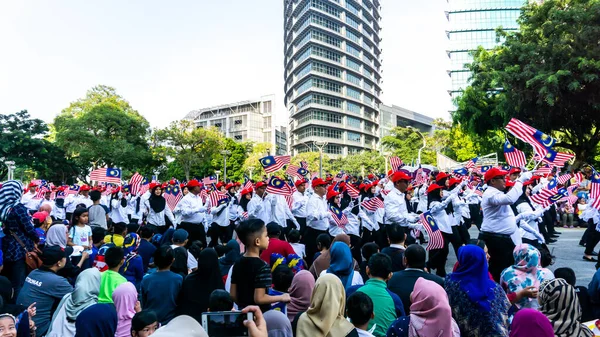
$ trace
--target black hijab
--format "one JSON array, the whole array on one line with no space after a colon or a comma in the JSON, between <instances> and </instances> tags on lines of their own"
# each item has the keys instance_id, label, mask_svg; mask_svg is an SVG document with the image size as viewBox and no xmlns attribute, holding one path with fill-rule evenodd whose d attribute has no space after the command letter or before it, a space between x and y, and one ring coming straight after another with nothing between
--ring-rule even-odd
<instances>
[{"instance_id":1,"label":"black hijab","mask_svg":"<svg viewBox=\"0 0 600 337\"><path fill-rule=\"evenodd\" d=\"M224 289L224 283L220 272L218 256L215 250L211 248L207 248L200 253L198 259L198 269L191 273L184 279L181 290L179 294L179 301L180 305L178 307L179 315L189 315L201 323L202 313L207 311L209 303L209 297L214 290L220 289Z\"/></svg>"},{"instance_id":2,"label":"black hijab","mask_svg":"<svg viewBox=\"0 0 600 337\"><path fill-rule=\"evenodd\" d=\"M247 213L247 206L249 202L252 199L246 199L244 194L242 197L241 195L240 205L245 213L246 211ZM252 197L252 192L250 192L251 197Z\"/></svg>"},{"instance_id":3,"label":"black hijab","mask_svg":"<svg viewBox=\"0 0 600 337\"><path fill-rule=\"evenodd\" d=\"M220 268L221 276L227 275L232 265L236 263L240 260L241 256L239 243L235 240L232 239L226 244L227 252L223 257L219 259L219 264Z\"/></svg>"},{"instance_id":4,"label":"black hijab","mask_svg":"<svg viewBox=\"0 0 600 337\"><path fill-rule=\"evenodd\" d=\"M157 186L151 190L151 195L149 199L148 198L150 206L155 213L159 213L163 211L164 210L166 205L166 201L164 197L162 195L160 196L156 196L155 194L155 190L161 186Z\"/></svg>"}]
</instances>

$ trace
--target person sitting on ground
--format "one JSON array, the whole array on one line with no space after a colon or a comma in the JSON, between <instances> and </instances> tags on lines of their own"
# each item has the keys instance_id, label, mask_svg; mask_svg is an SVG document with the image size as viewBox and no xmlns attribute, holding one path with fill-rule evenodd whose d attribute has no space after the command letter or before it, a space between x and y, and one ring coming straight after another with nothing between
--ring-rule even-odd
<instances>
[{"instance_id":1,"label":"person sitting on ground","mask_svg":"<svg viewBox=\"0 0 600 337\"><path fill-rule=\"evenodd\" d=\"M581 308L574 288L563 279L556 278L556 279L544 281L540 286L538 299L540 304L540 310L550 321L553 327L555 336L560 337L591 337L595 335L588 327L581 323Z\"/></svg>"},{"instance_id":2,"label":"person sitting on ground","mask_svg":"<svg viewBox=\"0 0 600 337\"><path fill-rule=\"evenodd\" d=\"M271 304L277 302L282 302L286 303L290 301L290 297L287 293L280 296L272 296L268 295L268 289L271 285L272 281L269 267L259 256L259 252L267 248L269 244L269 238L267 235L267 230L263 221L259 219L251 219L241 223L236 230L239 237L246 248L246 252L238 262L233 267L230 292L232 297L237 305L241 308L251 305L258 305L264 313L271 308Z\"/></svg>"},{"instance_id":3,"label":"person sitting on ground","mask_svg":"<svg viewBox=\"0 0 600 337\"><path fill-rule=\"evenodd\" d=\"M222 289L218 289L213 291L210 295L208 303L208 307L207 312L215 312L230 311L233 309L234 305L233 299L232 299L230 294L226 291Z\"/></svg>"},{"instance_id":4,"label":"person sitting on ground","mask_svg":"<svg viewBox=\"0 0 600 337\"><path fill-rule=\"evenodd\" d=\"M137 251L138 255L142 257L143 267L144 273L146 273L148 269L151 259L153 255L157 248L150 242L152 238L153 234L152 230L148 227L144 226L139 229L139 234L142 240L141 239L140 245Z\"/></svg>"},{"instance_id":5,"label":"person sitting on ground","mask_svg":"<svg viewBox=\"0 0 600 337\"><path fill-rule=\"evenodd\" d=\"M388 255L392 261L392 272L404 270L403 259L405 248L404 244L406 237L404 230L400 225L394 224L386 228L388 239L390 246L382 249L381 253Z\"/></svg>"},{"instance_id":6,"label":"person sitting on ground","mask_svg":"<svg viewBox=\"0 0 600 337\"><path fill-rule=\"evenodd\" d=\"M288 236L288 241L294 250L296 254L296 255L300 256L300 258L304 259L306 258L305 249L305 245L301 243L300 242L300 233L297 229L293 229L288 233L287 238Z\"/></svg>"},{"instance_id":7,"label":"person sitting on ground","mask_svg":"<svg viewBox=\"0 0 600 337\"><path fill-rule=\"evenodd\" d=\"M153 311L149 310L142 310L134 315L131 321L131 337L147 337L153 334L159 327L158 319L156 315Z\"/></svg>"},{"instance_id":8,"label":"person sitting on ground","mask_svg":"<svg viewBox=\"0 0 600 337\"><path fill-rule=\"evenodd\" d=\"M559 268L554 271L555 278L561 278L565 280L570 285L575 288L579 302L581 306L582 312L582 316L581 321L586 322L594 319L595 317L590 299L587 288L583 286L576 286L576 277L575 273L573 269L566 267L562 267L564 268Z\"/></svg>"},{"instance_id":9,"label":"person sitting on ground","mask_svg":"<svg viewBox=\"0 0 600 337\"><path fill-rule=\"evenodd\" d=\"M526 308L518 311L515 315L511 324L511 329L509 337L555 337L552 325L547 317L542 313L537 310Z\"/></svg>"},{"instance_id":10,"label":"person sitting on ground","mask_svg":"<svg viewBox=\"0 0 600 337\"><path fill-rule=\"evenodd\" d=\"M369 278L366 272L366 268L369 260L371 256L375 254L380 252L379 247L375 242L371 242L364 244L361 249L361 252L363 259L360 264L360 269L361 277L362 275L364 281L368 280Z\"/></svg>"},{"instance_id":11,"label":"person sitting on ground","mask_svg":"<svg viewBox=\"0 0 600 337\"><path fill-rule=\"evenodd\" d=\"M346 312L347 316L356 329L360 337L373 337L374 335L369 332L368 326L370 321L374 318L373 302L369 296L361 292L356 292L348 297L346 304Z\"/></svg>"},{"instance_id":12,"label":"person sitting on ground","mask_svg":"<svg viewBox=\"0 0 600 337\"><path fill-rule=\"evenodd\" d=\"M173 264L171 267L171 271L185 277L191 272L198 268L198 262L194 256L187 251L186 247L188 240L189 235L187 231L183 229L177 229L173 234L172 239L172 243L171 247L173 250L173 254L175 259Z\"/></svg>"},{"instance_id":13,"label":"person sitting on ground","mask_svg":"<svg viewBox=\"0 0 600 337\"><path fill-rule=\"evenodd\" d=\"M104 238L106 235L106 230L101 227L93 227L92 230L92 241L91 252L92 252L89 257L90 265L94 262L98 254L100 248L104 243Z\"/></svg>"},{"instance_id":14,"label":"person sitting on ground","mask_svg":"<svg viewBox=\"0 0 600 337\"><path fill-rule=\"evenodd\" d=\"M388 289L398 295L403 303L406 314L410 313L411 300L410 297L414 289L416 281L421 278L434 282L442 287L444 286L444 279L438 276L425 271L426 259L426 252L424 248L417 244L412 244L405 250L403 258L403 263L407 268L394 274L388 282Z\"/></svg>"},{"instance_id":15,"label":"person sitting on ground","mask_svg":"<svg viewBox=\"0 0 600 337\"><path fill-rule=\"evenodd\" d=\"M597 269L590 282L588 286L588 292L590 301L592 306L592 310L594 317L600 317L600 269Z\"/></svg>"},{"instance_id":16,"label":"person sitting on ground","mask_svg":"<svg viewBox=\"0 0 600 337\"><path fill-rule=\"evenodd\" d=\"M115 245L117 247L123 247L124 239L127 233L127 224L122 222L118 222L120 223L114 223L113 226L113 233L108 235L104 238L104 242L107 243L111 243Z\"/></svg>"},{"instance_id":17,"label":"person sitting on ground","mask_svg":"<svg viewBox=\"0 0 600 337\"><path fill-rule=\"evenodd\" d=\"M287 242L279 239L282 229L276 222L271 222L266 226L269 239L269 243L267 249L263 250L261 254L260 253L260 258L268 264L271 258L271 254L275 253L280 254L285 258L291 254L295 254L295 252L291 245Z\"/></svg>"},{"instance_id":18,"label":"person sitting on ground","mask_svg":"<svg viewBox=\"0 0 600 337\"><path fill-rule=\"evenodd\" d=\"M141 239L138 234L130 233L125 237L124 246L125 261L118 272L122 275L138 289L142 279L145 273L143 267L143 259L138 255L138 251L141 241Z\"/></svg>"},{"instance_id":19,"label":"person sitting on ground","mask_svg":"<svg viewBox=\"0 0 600 337\"><path fill-rule=\"evenodd\" d=\"M114 303L112 297L114 290L121 284L128 280L120 274L119 271L124 262L124 252L122 248L116 247L110 247L106 252L105 257L105 261L109 269L101 273L101 282L98 303Z\"/></svg>"},{"instance_id":20,"label":"person sitting on ground","mask_svg":"<svg viewBox=\"0 0 600 337\"><path fill-rule=\"evenodd\" d=\"M407 337L412 336L435 337L440 336L457 337L461 336L459 328L457 324L452 317L452 310L450 307L447 294L441 286L435 282L419 277L414 284L414 290L411 295L410 315L401 317L394 321L388 330L387 337Z\"/></svg>"},{"instance_id":21,"label":"person sitting on ground","mask_svg":"<svg viewBox=\"0 0 600 337\"><path fill-rule=\"evenodd\" d=\"M141 283L141 303L143 308L152 310L156 313L158 320L161 324L167 324L175 315L177 304L177 299L182 285L183 279L181 275L174 273L170 270L174 260L173 250L169 245L164 245L157 249L154 255L154 262L158 269L156 272L144 277Z\"/></svg>"}]
</instances>

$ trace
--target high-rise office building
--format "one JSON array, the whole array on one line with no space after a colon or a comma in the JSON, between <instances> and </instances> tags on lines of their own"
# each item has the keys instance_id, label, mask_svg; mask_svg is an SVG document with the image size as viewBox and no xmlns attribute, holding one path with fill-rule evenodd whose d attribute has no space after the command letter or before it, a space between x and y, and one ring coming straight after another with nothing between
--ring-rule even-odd
<instances>
[{"instance_id":1,"label":"high-rise office building","mask_svg":"<svg viewBox=\"0 0 600 337\"><path fill-rule=\"evenodd\" d=\"M468 85L471 72L465 69L464 65L472 62L471 52L481 46L486 49L491 49L498 44L496 30L499 26L508 31L518 30L517 20L520 14L520 9L528 2L524 0L448 0L450 10L445 13L450 25L447 34L450 41L450 46L447 52L451 62L448 72L451 79L451 86L449 93L453 99L457 97Z\"/></svg>"},{"instance_id":2,"label":"high-rise office building","mask_svg":"<svg viewBox=\"0 0 600 337\"><path fill-rule=\"evenodd\" d=\"M362 150L376 148L378 137L381 74L379 24L381 7L378 0L284 0L284 54L285 102L290 118L290 152L294 154L318 150L314 142L328 142L323 151L332 156L352 154Z\"/></svg>"}]
</instances>

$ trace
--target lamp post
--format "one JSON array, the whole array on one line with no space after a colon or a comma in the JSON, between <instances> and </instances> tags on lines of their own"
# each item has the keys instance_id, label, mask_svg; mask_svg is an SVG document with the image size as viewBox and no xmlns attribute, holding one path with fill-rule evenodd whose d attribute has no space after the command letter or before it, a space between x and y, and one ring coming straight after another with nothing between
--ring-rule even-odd
<instances>
[{"instance_id":1,"label":"lamp post","mask_svg":"<svg viewBox=\"0 0 600 337\"><path fill-rule=\"evenodd\" d=\"M389 156L390 158L391 153L387 151L385 151L381 154L384 156L385 164L385 174L387 174L388 170Z\"/></svg>"},{"instance_id":2,"label":"lamp post","mask_svg":"<svg viewBox=\"0 0 600 337\"><path fill-rule=\"evenodd\" d=\"M418 154L417 165L420 165L421 163L421 155L422 151L426 146L426 140L423 134L417 129L411 126L407 126L407 128L408 128L419 134L422 137L423 141L423 146L419 149Z\"/></svg>"},{"instance_id":3,"label":"lamp post","mask_svg":"<svg viewBox=\"0 0 600 337\"><path fill-rule=\"evenodd\" d=\"M227 158L231 153L231 151L227 150L223 150L219 152L223 155L224 165L223 163L224 169L224 173L223 177L225 182L227 178Z\"/></svg>"},{"instance_id":4,"label":"lamp post","mask_svg":"<svg viewBox=\"0 0 600 337\"><path fill-rule=\"evenodd\" d=\"M219 177L221 173L221 171L217 170L216 169L215 174L217 179L217 183L219 181Z\"/></svg>"},{"instance_id":5,"label":"lamp post","mask_svg":"<svg viewBox=\"0 0 600 337\"><path fill-rule=\"evenodd\" d=\"M317 148L318 149L320 154L319 161L319 177L322 178L323 176L323 167L322 163L323 155L323 149L328 143L325 141L314 141L313 143Z\"/></svg>"},{"instance_id":6,"label":"lamp post","mask_svg":"<svg viewBox=\"0 0 600 337\"><path fill-rule=\"evenodd\" d=\"M15 162L13 161L6 161L3 163L7 166L8 170L8 180L12 180L13 178L13 174L15 167L16 169Z\"/></svg>"},{"instance_id":7,"label":"lamp post","mask_svg":"<svg viewBox=\"0 0 600 337\"><path fill-rule=\"evenodd\" d=\"M254 179L253 178L253 172L255 168L256 167L251 166L249 167L248 168L248 169L250 173L250 180Z\"/></svg>"}]
</instances>

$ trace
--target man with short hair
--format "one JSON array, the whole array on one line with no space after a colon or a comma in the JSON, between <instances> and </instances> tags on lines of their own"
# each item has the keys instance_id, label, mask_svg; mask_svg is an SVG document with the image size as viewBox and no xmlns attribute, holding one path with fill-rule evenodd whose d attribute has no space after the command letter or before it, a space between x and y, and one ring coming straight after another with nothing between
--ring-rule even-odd
<instances>
[{"instance_id":1,"label":"man with short hair","mask_svg":"<svg viewBox=\"0 0 600 337\"><path fill-rule=\"evenodd\" d=\"M189 234L186 230L182 229L178 229L173 233L171 249L173 249L174 261L171 267L171 271L181 275L183 277L187 276L189 271L192 271L198 268L198 262L194 256L188 252L189 251L185 248L188 242Z\"/></svg>"},{"instance_id":2,"label":"man with short hair","mask_svg":"<svg viewBox=\"0 0 600 337\"><path fill-rule=\"evenodd\" d=\"M65 266L67 262L66 260L73 252L73 247L62 248L58 246L51 246L44 249L41 257L42 263L41 267L31 272L26 278L25 283L18 296L16 303L27 307L36 302L36 314L33 318L37 328L36 332L36 336L43 336L48 330L54 311L59 303L65 295L72 292L73 288L65 278L57 275L57 272Z\"/></svg>"},{"instance_id":3,"label":"man with short hair","mask_svg":"<svg viewBox=\"0 0 600 337\"><path fill-rule=\"evenodd\" d=\"M419 219L418 215L409 213L406 204L405 193L408 187L408 183L411 181L411 177L404 173L403 172L397 171L390 176L390 180L393 184L394 188L388 193L384 200L385 212L384 223L389 226L395 224L400 225L404 230L406 234L409 234L411 228L420 228L420 226L415 224Z\"/></svg>"},{"instance_id":4,"label":"man with short hair","mask_svg":"<svg viewBox=\"0 0 600 337\"><path fill-rule=\"evenodd\" d=\"M426 259L426 253L424 248L418 244L414 244L409 246L404 252L403 259L403 264L405 265L405 269L401 271L395 272L388 282L388 289L399 296L403 303L406 314L410 314L410 307L411 303L410 296L414 288L415 283L419 277L438 283L442 288L444 285L444 279L440 277L425 271Z\"/></svg>"},{"instance_id":5,"label":"man with short hair","mask_svg":"<svg viewBox=\"0 0 600 337\"><path fill-rule=\"evenodd\" d=\"M306 208L307 213L306 220L306 229L302 241L305 245L306 251L306 257L305 261L309 267L312 264L314 256L317 252L317 237L321 234L328 234L330 214L327 205L326 197L327 189L326 190L327 182L320 178L312 179L312 185L314 192L308 200Z\"/></svg>"},{"instance_id":6,"label":"man with short hair","mask_svg":"<svg viewBox=\"0 0 600 337\"><path fill-rule=\"evenodd\" d=\"M181 215L181 222L178 227L187 231L189 235L189 242L200 240L203 244L206 248L207 241L206 236L206 232L204 227L205 213L207 209L203 203L202 199L199 194L203 185L199 181L194 179L189 181L187 185L189 193L181 199L176 208Z\"/></svg>"},{"instance_id":7,"label":"man with short hair","mask_svg":"<svg viewBox=\"0 0 600 337\"><path fill-rule=\"evenodd\" d=\"M247 206L248 216L249 219L261 219L265 224L270 222L271 218L271 213L272 207L270 199L266 198L266 189L267 185L264 181L260 181L255 184L255 193L252 198L249 202Z\"/></svg>"},{"instance_id":8,"label":"man with short hair","mask_svg":"<svg viewBox=\"0 0 600 337\"><path fill-rule=\"evenodd\" d=\"M30 213L31 214L32 214L38 211L39 203L40 205L40 200L36 199L35 198L37 194L36 191L38 186L36 183L32 182L28 185L29 192L23 194L21 198L21 203L27 208Z\"/></svg>"},{"instance_id":9,"label":"man with short hair","mask_svg":"<svg viewBox=\"0 0 600 337\"><path fill-rule=\"evenodd\" d=\"M295 182L296 190L293 194L293 202L291 211L300 226L300 232L302 237L306 229L306 209L309 197L306 194L306 179L302 179Z\"/></svg>"},{"instance_id":10,"label":"man with short hair","mask_svg":"<svg viewBox=\"0 0 600 337\"><path fill-rule=\"evenodd\" d=\"M403 258L405 248L404 243L405 245L406 234L404 230L398 225L389 225L386 230L390 246L382 249L381 253L385 254L389 256L392 262L392 272L396 272L404 269Z\"/></svg>"}]
</instances>

